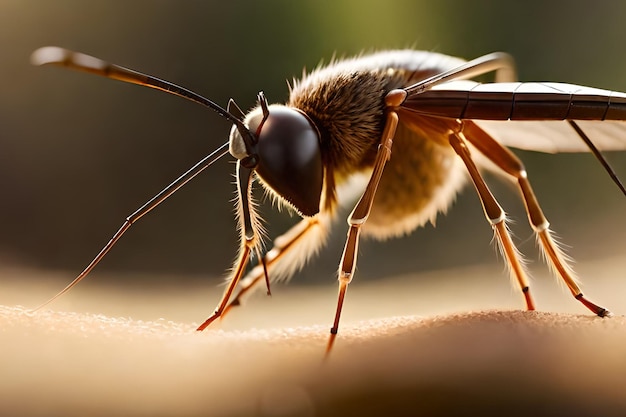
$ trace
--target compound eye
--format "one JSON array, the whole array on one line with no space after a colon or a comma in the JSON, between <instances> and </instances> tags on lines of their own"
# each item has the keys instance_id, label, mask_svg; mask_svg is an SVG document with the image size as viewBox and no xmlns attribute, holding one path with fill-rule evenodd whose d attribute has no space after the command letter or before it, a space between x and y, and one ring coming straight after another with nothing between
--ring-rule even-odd
<instances>
[{"instance_id":1,"label":"compound eye","mask_svg":"<svg viewBox=\"0 0 626 417\"><path fill-rule=\"evenodd\" d=\"M292 108L273 104L269 109L269 115L263 124L259 133L257 147L259 162L256 172L267 185L291 204L303 215L312 216L318 213L323 182L323 168L320 147L320 139L317 129L305 114Z\"/></svg>"}]
</instances>

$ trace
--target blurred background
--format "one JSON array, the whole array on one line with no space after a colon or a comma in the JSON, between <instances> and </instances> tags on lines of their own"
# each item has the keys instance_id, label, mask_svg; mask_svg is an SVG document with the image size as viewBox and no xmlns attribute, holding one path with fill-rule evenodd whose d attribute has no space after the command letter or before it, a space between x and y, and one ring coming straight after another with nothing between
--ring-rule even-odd
<instances>
[{"instance_id":1,"label":"blurred background","mask_svg":"<svg viewBox=\"0 0 626 417\"><path fill-rule=\"evenodd\" d=\"M253 105L257 92L263 89L270 102L283 102L287 96L287 80L336 56L347 56L366 51L411 47L471 58L497 50L509 52L516 58L521 80L567 82L626 92L626 55L624 51L626 3L611 1L475 1L471 2L445 1L193 1L135 0L131 2L60 0L53 2L29 0L0 0L0 231L0 262L3 268L24 267L49 270L57 280L55 288L68 281L87 264L122 223L124 218L208 153L227 140L230 124L202 107L161 92L56 68L40 68L29 65L30 52L41 46L56 45L77 50L183 85L224 105L232 96L243 110ZM225 157L133 227L95 271L136 287L166 279L170 285L183 285L200 279L210 292L234 258L238 242L232 210L234 164ZM526 163L537 194L550 221L579 264L622 255L626 249L625 199L591 155L552 155L518 152ZM448 268L462 268L488 263L502 269L490 243L492 234L473 189L465 189L446 216L439 217L436 229L429 225L409 237L381 243L366 240L361 247L357 280L373 280L390 275L421 274ZM334 291L335 272L341 253L346 227L341 219L321 256L294 279L295 284L322 283ZM513 227L520 249L539 265L534 239L515 189L492 180L497 197L516 221ZM262 208L271 237L277 236L298 219L274 212L267 201ZM611 154L609 158L622 178L626 179L626 154Z\"/></svg>"}]
</instances>

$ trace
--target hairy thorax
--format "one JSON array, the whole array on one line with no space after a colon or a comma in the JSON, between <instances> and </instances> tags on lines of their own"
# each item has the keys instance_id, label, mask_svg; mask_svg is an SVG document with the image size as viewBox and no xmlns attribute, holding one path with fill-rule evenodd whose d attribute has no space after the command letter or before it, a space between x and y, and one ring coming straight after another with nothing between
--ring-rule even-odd
<instances>
[{"instance_id":1,"label":"hairy thorax","mask_svg":"<svg viewBox=\"0 0 626 417\"><path fill-rule=\"evenodd\" d=\"M329 199L333 201L335 187L342 185L354 175L366 173L371 170L381 138L385 120L384 98L389 91L410 85L429 76L459 65L461 60L433 53L410 51L391 51L346 61L317 70L294 83L288 104L303 110L320 129L323 159L326 169L327 188L331 193ZM463 170L452 149L441 136L446 133L404 122L400 113L400 122L394 139L391 159L387 164L377 192L372 211L363 231L378 238L386 238L408 233L429 220L434 221L437 212L445 210L464 181Z\"/></svg>"}]
</instances>

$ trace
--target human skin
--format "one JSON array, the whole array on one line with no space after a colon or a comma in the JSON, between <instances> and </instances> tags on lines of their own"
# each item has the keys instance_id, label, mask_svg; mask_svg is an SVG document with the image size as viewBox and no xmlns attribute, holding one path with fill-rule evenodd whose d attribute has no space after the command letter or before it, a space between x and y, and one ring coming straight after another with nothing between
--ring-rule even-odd
<instances>
[{"instance_id":1,"label":"human skin","mask_svg":"<svg viewBox=\"0 0 626 417\"><path fill-rule=\"evenodd\" d=\"M129 299L116 297L105 288L81 292L35 313L21 306L0 306L1 351L0 414L16 416L120 416L322 415L523 415L616 416L626 414L626 322L620 305L613 308L617 314L608 320L593 316L580 309L579 313L531 312L507 309L473 309L422 315L393 315L393 300L379 290L384 283L372 283L371 288L382 304L389 306L390 315L373 318L364 313L372 303L368 291L350 293L348 312L331 355L323 359L328 331L328 317L332 312L333 290L275 288L272 299L261 298L233 314L231 327L225 324L198 334L193 323L166 319L143 319L153 314L136 311L136 318L118 317L115 310L106 311L106 304L127 304ZM168 312L168 299L185 308L178 294L130 292L135 303ZM279 304L269 324L253 318L265 314L271 304ZM439 290L441 300L458 298L443 281ZM408 280L402 291L414 292L418 300L420 289ZM564 292L559 296L575 310L578 304ZM9 287L3 294L12 300L21 292ZM87 306L108 314L81 311ZM478 305L490 306L488 300L477 300ZM611 291L624 294L624 285ZM460 293L472 294L461 286ZM24 297L29 301L40 295Z\"/></svg>"}]
</instances>

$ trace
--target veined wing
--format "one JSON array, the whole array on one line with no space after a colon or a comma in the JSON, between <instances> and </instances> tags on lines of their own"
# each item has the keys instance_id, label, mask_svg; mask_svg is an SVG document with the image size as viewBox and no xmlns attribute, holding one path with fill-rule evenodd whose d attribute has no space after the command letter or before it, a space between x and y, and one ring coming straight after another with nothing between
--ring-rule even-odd
<instances>
[{"instance_id":1,"label":"veined wing","mask_svg":"<svg viewBox=\"0 0 626 417\"><path fill-rule=\"evenodd\" d=\"M575 131L571 125L565 121L508 121L500 122L479 120L474 122L502 144L520 149L537 151L549 153L574 152L587 152L591 150ZM626 150L626 121L577 121L577 123L594 144L599 151L615 151Z\"/></svg>"}]
</instances>

